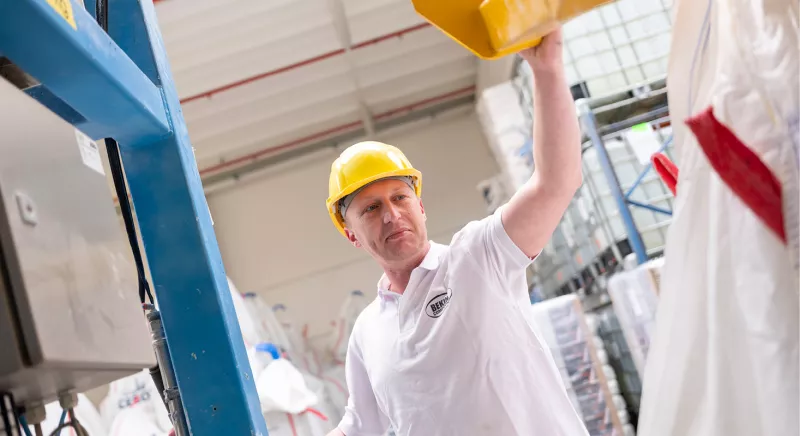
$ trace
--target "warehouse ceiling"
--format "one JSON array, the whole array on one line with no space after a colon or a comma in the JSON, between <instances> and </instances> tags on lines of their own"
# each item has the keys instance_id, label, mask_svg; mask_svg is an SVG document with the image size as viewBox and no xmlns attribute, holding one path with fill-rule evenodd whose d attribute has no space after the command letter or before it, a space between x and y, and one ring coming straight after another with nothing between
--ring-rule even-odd
<instances>
[{"instance_id":1,"label":"warehouse ceiling","mask_svg":"<svg viewBox=\"0 0 800 436\"><path fill-rule=\"evenodd\" d=\"M479 62L475 57L426 23L416 14L409 0L160 0L155 6L201 175L206 179L234 173L259 161L322 141L353 134L373 134L389 121L439 105L472 101L478 80Z\"/></svg>"}]
</instances>

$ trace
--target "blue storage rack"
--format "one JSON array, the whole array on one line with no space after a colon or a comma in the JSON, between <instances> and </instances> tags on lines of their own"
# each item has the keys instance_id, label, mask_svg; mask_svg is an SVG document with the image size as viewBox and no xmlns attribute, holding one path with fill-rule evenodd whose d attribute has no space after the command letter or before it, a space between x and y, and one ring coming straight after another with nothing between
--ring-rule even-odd
<instances>
[{"instance_id":1,"label":"blue storage rack","mask_svg":"<svg viewBox=\"0 0 800 436\"><path fill-rule=\"evenodd\" d=\"M644 264L648 259L647 250L629 207L630 206L646 209L656 213L672 215L672 211L651 204L641 203L631 198L634 191L642 182L652 168L652 164L647 164L639 174L631 187L624 193L622 189L609 154L604 142L603 135L619 132L641 123L648 123L669 115L665 99L664 106L660 106L616 122L600 126L589 100L579 100L577 104L582 130L590 145L595 148L600 165L618 209L625 228L631 248L636 257L638 264ZM641 97L634 97L622 102L616 102L610 105L625 108L629 111L651 95L646 93ZM669 137L661 146L658 152L663 152L672 144L672 137ZM658 93L663 94L663 90Z\"/></svg>"},{"instance_id":2,"label":"blue storage rack","mask_svg":"<svg viewBox=\"0 0 800 436\"><path fill-rule=\"evenodd\" d=\"M141 234L191 435L267 435L266 429L205 197L151 0L115 0L110 4L108 34L95 23L93 0L0 0L0 52L41 84L25 91L94 139L110 137L118 141Z\"/></svg>"}]
</instances>

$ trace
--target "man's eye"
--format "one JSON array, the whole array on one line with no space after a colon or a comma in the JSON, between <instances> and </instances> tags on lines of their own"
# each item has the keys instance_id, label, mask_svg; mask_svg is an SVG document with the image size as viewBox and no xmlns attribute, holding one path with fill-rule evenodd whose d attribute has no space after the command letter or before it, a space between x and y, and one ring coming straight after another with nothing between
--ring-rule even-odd
<instances>
[{"instance_id":1,"label":"man's eye","mask_svg":"<svg viewBox=\"0 0 800 436\"><path fill-rule=\"evenodd\" d=\"M365 212L370 212L376 210L378 207L379 206L374 204L369 206L365 209Z\"/></svg>"},{"instance_id":2,"label":"man's eye","mask_svg":"<svg viewBox=\"0 0 800 436\"><path fill-rule=\"evenodd\" d=\"M398 194L396 197L397 200L403 200L407 198L408 198L408 196L404 194Z\"/></svg>"}]
</instances>

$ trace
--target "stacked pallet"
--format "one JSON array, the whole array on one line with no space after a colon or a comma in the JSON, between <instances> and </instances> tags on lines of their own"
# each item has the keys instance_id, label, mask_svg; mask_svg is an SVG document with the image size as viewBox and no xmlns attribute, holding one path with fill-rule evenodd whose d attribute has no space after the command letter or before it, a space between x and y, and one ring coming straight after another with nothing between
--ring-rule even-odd
<instances>
[{"instance_id":1,"label":"stacked pallet","mask_svg":"<svg viewBox=\"0 0 800 436\"><path fill-rule=\"evenodd\" d=\"M620 403L620 397L612 389L616 381L615 373L602 359L603 350L602 341L593 335L587 324L586 315L578 298L572 294L538 303L532 306L532 316L541 338L550 349L575 409L579 412L591 436L620 436L632 434L633 429L627 422L627 414L624 402Z\"/></svg>"}]
</instances>

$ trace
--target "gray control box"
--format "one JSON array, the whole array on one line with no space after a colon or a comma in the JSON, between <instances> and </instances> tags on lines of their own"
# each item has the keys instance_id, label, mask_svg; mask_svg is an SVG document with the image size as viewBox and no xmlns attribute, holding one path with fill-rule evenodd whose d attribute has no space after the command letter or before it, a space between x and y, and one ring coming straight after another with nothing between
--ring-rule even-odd
<instances>
[{"instance_id":1,"label":"gray control box","mask_svg":"<svg viewBox=\"0 0 800 436\"><path fill-rule=\"evenodd\" d=\"M137 275L122 223L115 212L98 145L73 127L8 82L0 78L0 391L11 391L19 404L54 400L59 392L82 391L105 384L156 364L144 315L138 297Z\"/></svg>"}]
</instances>

